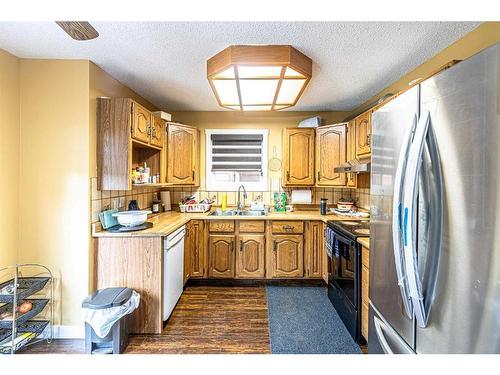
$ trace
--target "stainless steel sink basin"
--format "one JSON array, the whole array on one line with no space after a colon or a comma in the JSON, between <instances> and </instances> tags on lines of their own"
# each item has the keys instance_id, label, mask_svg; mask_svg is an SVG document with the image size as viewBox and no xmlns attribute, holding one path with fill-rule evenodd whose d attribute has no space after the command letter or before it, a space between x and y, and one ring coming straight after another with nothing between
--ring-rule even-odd
<instances>
[{"instance_id":1,"label":"stainless steel sink basin","mask_svg":"<svg viewBox=\"0 0 500 375\"><path fill-rule=\"evenodd\" d=\"M227 210L225 211L217 210L210 213L209 216L264 216L267 214L263 211L259 211L241 210L240 211L236 210Z\"/></svg>"}]
</instances>

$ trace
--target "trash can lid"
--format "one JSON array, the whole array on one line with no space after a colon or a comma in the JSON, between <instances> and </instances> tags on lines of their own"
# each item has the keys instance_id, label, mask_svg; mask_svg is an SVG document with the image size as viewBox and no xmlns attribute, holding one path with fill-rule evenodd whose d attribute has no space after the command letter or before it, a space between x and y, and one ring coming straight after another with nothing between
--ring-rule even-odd
<instances>
[{"instance_id":1,"label":"trash can lid","mask_svg":"<svg viewBox=\"0 0 500 375\"><path fill-rule=\"evenodd\" d=\"M123 304L129 300L131 296L133 291L131 288L119 287L112 288L108 288L97 290L93 293L85 298L82 304L82 307L94 310L109 308L123 305Z\"/></svg>"}]
</instances>

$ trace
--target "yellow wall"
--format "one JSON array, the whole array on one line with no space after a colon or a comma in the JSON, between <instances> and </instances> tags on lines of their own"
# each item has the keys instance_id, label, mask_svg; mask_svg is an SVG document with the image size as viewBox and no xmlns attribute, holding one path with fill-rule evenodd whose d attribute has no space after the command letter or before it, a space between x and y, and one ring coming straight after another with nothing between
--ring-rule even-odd
<instances>
[{"instance_id":1,"label":"yellow wall","mask_svg":"<svg viewBox=\"0 0 500 375\"><path fill-rule=\"evenodd\" d=\"M22 60L20 64L20 140L20 195L19 206L20 216L19 253L21 262L33 262L45 264L56 274L56 290L62 294L56 297L56 311L62 311L62 317L56 317L56 324L68 325L81 324L79 307L88 290L88 264L90 203L89 198L89 90L89 62L81 60Z\"/></svg>"},{"instance_id":2,"label":"yellow wall","mask_svg":"<svg viewBox=\"0 0 500 375\"><path fill-rule=\"evenodd\" d=\"M433 57L389 86L367 101L353 110L348 117L353 117L369 108L379 99L389 93L395 94L408 87L409 83L416 79L424 78L435 72L450 61L455 60L463 60L500 41L500 22L485 22L468 34Z\"/></svg>"},{"instance_id":3,"label":"yellow wall","mask_svg":"<svg viewBox=\"0 0 500 375\"><path fill-rule=\"evenodd\" d=\"M15 264L18 259L18 230L19 214L18 209L19 187L19 66L18 58L0 49L0 163L2 171L2 180L0 184L0 196L2 200L2 207L3 213L0 217L0 268Z\"/></svg>"},{"instance_id":4,"label":"yellow wall","mask_svg":"<svg viewBox=\"0 0 500 375\"><path fill-rule=\"evenodd\" d=\"M205 129L231 128L242 129L246 128L265 129L269 129L269 146L268 153L269 157L273 156L274 147L276 147L277 156L281 158L281 147L282 149L281 136L282 130L287 127L297 127L298 123L302 120L318 115L323 119L323 124L329 124L341 122L348 114L348 112L305 112L295 111L248 113L250 112L233 112L223 111L205 112L199 111L197 112L172 112L173 120L194 126L200 129L200 143L201 147L200 152L200 190L206 190L205 183ZM279 174L270 175L270 178L279 177Z\"/></svg>"}]
</instances>

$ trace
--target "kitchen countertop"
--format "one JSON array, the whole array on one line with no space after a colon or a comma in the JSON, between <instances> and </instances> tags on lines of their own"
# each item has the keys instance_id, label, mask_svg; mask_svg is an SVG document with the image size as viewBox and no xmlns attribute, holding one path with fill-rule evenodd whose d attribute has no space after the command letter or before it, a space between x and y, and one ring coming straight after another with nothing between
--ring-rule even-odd
<instances>
[{"instance_id":1,"label":"kitchen countertop","mask_svg":"<svg viewBox=\"0 0 500 375\"><path fill-rule=\"evenodd\" d=\"M267 221L272 220L288 220L321 221L325 222L329 220L366 220L366 218L352 217L341 216L333 213L322 215L316 210L301 210L288 213L282 213L272 212L264 216L209 216L209 213L183 213L172 211L151 216L147 221L153 224L152 228L134 232L112 233L102 229L99 224L93 226L93 237L145 237L166 236L191 220L263 220Z\"/></svg>"},{"instance_id":2,"label":"kitchen countertop","mask_svg":"<svg viewBox=\"0 0 500 375\"><path fill-rule=\"evenodd\" d=\"M363 246L369 249L370 247L370 238L368 237L358 237L357 240L357 242L361 244Z\"/></svg>"}]
</instances>

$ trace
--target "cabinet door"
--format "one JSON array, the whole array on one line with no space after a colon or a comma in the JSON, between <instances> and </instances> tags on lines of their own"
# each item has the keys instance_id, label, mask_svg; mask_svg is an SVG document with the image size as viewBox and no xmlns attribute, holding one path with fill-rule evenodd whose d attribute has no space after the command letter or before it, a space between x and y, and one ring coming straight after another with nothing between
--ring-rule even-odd
<instances>
[{"instance_id":1,"label":"cabinet door","mask_svg":"<svg viewBox=\"0 0 500 375\"><path fill-rule=\"evenodd\" d=\"M304 256L303 251L303 235L274 235L272 242L272 277L277 278L303 277L304 273L304 264L303 260Z\"/></svg>"},{"instance_id":2,"label":"cabinet door","mask_svg":"<svg viewBox=\"0 0 500 375\"><path fill-rule=\"evenodd\" d=\"M306 232L307 237L306 248L306 255L305 259L306 269L306 277L313 278L322 278L322 258L324 250L323 222L308 222Z\"/></svg>"},{"instance_id":3,"label":"cabinet door","mask_svg":"<svg viewBox=\"0 0 500 375\"><path fill-rule=\"evenodd\" d=\"M236 259L237 257L236 266L236 276L239 278L265 278L265 262L264 258L265 250L265 235L239 235L237 244L238 248Z\"/></svg>"},{"instance_id":4,"label":"cabinet door","mask_svg":"<svg viewBox=\"0 0 500 375\"><path fill-rule=\"evenodd\" d=\"M295 128L293 129L285 129L283 135L283 185L288 186L310 186L314 185L314 140L315 134L314 129L303 129Z\"/></svg>"},{"instance_id":5,"label":"cabinet door","mask_svg":"<svg viewBox=\"0 0 500 375\"><path fill-rule=\"evenodd\" d=\"M196 180L196 174L198 171L198 141L197 130L191 127L172 124L168 124L168 136L167 150L168 154L167 173L167 182L178 184L194 185Z\"/></svg>"},{"instance_id":6,"label":"cabinet door","mask_svg":"<svg viewBox=\"0 0 500 375\"><path fill-rule=\"evenodd\" d=\"M151 113L145 108L139 104L133 101L132 106L132 138L140 141L146 143L150 143L151 121Z\"/></svg>"},{"instance_id":7,"label":"cabinet door","mask_svg":"<svg viewBox=\"0 0 500 375\"><path fill-rule=\"evenodd\" d=\"M356 158L365 158L371 156L371 111L367 111L355 119L356 125Z\"/></svg>"},{"instance_id":8,"label":"cabinet door","mask_svg":"<svg viewBox=\"0 0 500 375\"><path fill-rule=\"evenodd\" d=\"M205 235L204 220L192 220L190 223L190 228L189 232L191 249L190 258L191 267L190 272L190 277L197 278L201 278L206 277L206 262L205 239Z\"/></svg>"},{"instance_id":9,"label":"cabinet door","mask_svg":"<svg viewBox=\"0 0 500 375\"><path fill-rule=\"evenodd\" d=\"M187 282L190 276L191 264L192 241L193 239L191 222L189 222L186 226L186 233L184 245L184 275L183 280L184 284Z\"/></svg>"},{"instance_id":10,"label":"cabinet door","mask_svg":"<svg viewBox=\"0 0 500 375\"><path fill-rule=\"evenodd\" d=\"M159 147L163 147L166 130L165 127L165 123L162 119L155 116L152 116L151 137L151 145Z\"/></svg>"},{"instance_id":11,"label":"cabinet door","mask_svg":"<svg viewBox=\"0 0 500 375\"><path fill-rule=\"evenodd\" d=\"M234 259L235 261L234 251L235 239L234 235L209 235L209 260L210 264L209 271L209 277L216 278L233 278L235 275Z\"/></svg>"},{"instance_id":12,"label":"cabinet door","mask_svg":"<svg viewBox=\"0 0 500 375\"><path fill-rule=\"evenodd\" d=\"M361 317L361 330L362 334L367 341L368 339L368 333L369 319L368 315L369 307L369 251L367 247L362 247L362 255L361 257L362 261L361 274L362 278L361 287L362 302Z\"/></svg>"},{"instance_id":13,"label":"cabinet door","mask_svg":"<svg viewBox=\"0 0 500 375\"><path fill-rule=\"evenodd\" d=\"M355 121L351 120L347 125L346 131L347 145L347 159L348 161L356 159L356 130ZM347 186L355 188L357 183L357 173L347 173Z\"/></svg>"},{"instance_id":14,"label":"cabinet door","mask_svg":"<svg viewBox=\"0 0 500 375\"><path fill-rule=\"evenodd\" d=\"M346 186L346 173L335 173L334 168L346 162L346 125L336 125L332 126L321 127L316 129L316 163L317 177L316 184L319 186Z\"/></svg>"}]
</instances>

